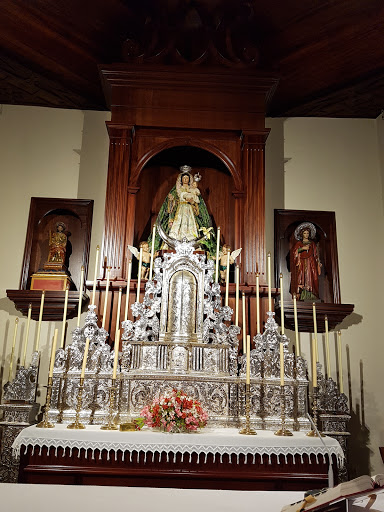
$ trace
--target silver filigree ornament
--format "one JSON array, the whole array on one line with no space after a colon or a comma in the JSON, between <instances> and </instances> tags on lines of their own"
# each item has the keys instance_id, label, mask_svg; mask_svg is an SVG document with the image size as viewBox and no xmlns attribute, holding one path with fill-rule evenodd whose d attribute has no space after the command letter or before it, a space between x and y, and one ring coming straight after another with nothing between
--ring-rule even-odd
<instances>
[{"instance_id":1,"label":"silver filigree ornament","mask_svg":"<svg viewBox=\"0 0 384 512\"><path fill-rule=\"evenodd\" d=\"M317 363L318 391L318 404L319 412L320 430L327 435L337 440L340 444L343 450L345 457L343 462L338 469L338 476L340 481L348 481L347 460L347 440L350 435L348 428L348 424L351 419L347 396L343 393L340 393L336 382L330 377L327 378L323 375L321 363Z\"/></svg>"},{"instance_id":2,"label":"silver filigree ornament","mask_svg":"<svg viewBox=\"0 0 384 512\"><path fill-rule=\"evenodd\" d=\"M17 369L14 381L8 382L4 385L4 401L8 402L17 401L17 402L34 403L36 396L37 378L39 362L39 352L33 352L30 365L28 368L20 367Z\"/></svg>"},{"instance_id":3,"label":"silver filigree ornament","mask_svg":"<svg viewBox=\"0 0 384 512\"><path fill-rule=\"evenodd\" d=\"M116 410L122 418L129 418L140 413L142 407L164 390L175 387L199 398L209 412L211 424L237 426L243 411L243 384L238 377L238 338L241 328L231 324L233 309L222 305L220 284L214 282L214 262L195 250L199 241L171 241L176 252L167 252L155 259L153 278L146 283L143 301L131 305L134 320L123 322L121 369ZM67 422L74 419L80 372L86 337L91 340L87 362L81 418L82 423L103 423L108 413L108 391L111 381L113 355L106 341L107 333L97 327L97 317L93 305L89 310L83 329L75 329L72 344L56 354L51 414ZM294 422L297 429L307 428L308 421L305 417L307 385L305 361L288 353L288 338L280 335L274 317L270 313L264 334L255 336L251 357L252 420L256 427L274 429L279 426L280 418L279 345L284 345L285 360L287 425L291 428ZM245 362L244 357L241 361L240 377L244 378Z\"/></svg>"},{"instance_id":4,"label":"silver filigree ornament","mask_svg":"<svg viewBox=\"0 0 384 512\"><path fill-rule=\"evenodd\" d=\"M284 370L285 384L284 388L285 398L285 410L287 425L295 430L299 430L310 427L306 414L308 409L307 400L308 381L306 377L305 363L303 359L295 356L289 350L289 340L286 336L279 333L279 328L274 318L274 312L268 312L268 317L263 334L257 334L253 339L254 348L250 353L250 368L252 391L251 413L253 422L257 428L270 429L279 428L279 424L281 413L280 359L280 345L283 345L284 357ZM244 354L240 359L240 376L245 379L246 371L246 358ZM239 388L241 401L244 402L245 398L244 386Z\"/></svg>"},{"instance_id":5,"label":"silver filigree ornament","mask_svg":"<svg viewBox=\"0 0 384 512\"><path fill-rule=\"evenodd\" d=\"M113 360L113 353L107 342L108 334L106 330L98 327L97 322L96 306L90 304L83 328L77 327L72 334L72 344L56 352L54 368L51 407L49 415L50 421L61 421L68 423L74 420L79 384L80 375L84 354L86 339L90 340L89 348L86 366L83 399L83 410L80 417L86 423L104 423L107 416L109 407L108 388L112 376Z\"/></svg>"}]
</instances>

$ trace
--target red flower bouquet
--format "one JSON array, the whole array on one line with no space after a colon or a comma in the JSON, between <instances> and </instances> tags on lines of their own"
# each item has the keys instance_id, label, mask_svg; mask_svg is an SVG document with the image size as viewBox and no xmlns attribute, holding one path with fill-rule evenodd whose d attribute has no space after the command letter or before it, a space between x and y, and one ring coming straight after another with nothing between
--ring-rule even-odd
<instances>
[{"instance_id":1,"label":"red flower bouquet","mask_svg":"<svg viewBox=\"0 0 384 512\"><path fill-rule=\"evenodd\" d=\"M167 392L163 395L153 400L152 404L145 406L141 412L141 417L135 422L140 427L146 425L150 427L156 427L168 432L187 432L194 431L205 426L208 419L208 414L202 407L199 401L189 396L180 390L174 389L170 392Z\"/></svg>"}]
</instances>

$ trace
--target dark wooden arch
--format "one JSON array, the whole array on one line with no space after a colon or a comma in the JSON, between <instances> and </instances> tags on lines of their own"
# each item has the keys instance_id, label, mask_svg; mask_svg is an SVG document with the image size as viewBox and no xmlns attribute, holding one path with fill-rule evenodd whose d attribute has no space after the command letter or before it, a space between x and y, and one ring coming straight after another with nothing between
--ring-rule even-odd
<instances>
[{"instance_id":1,"label":"dark wooden arch","mask_svg":"<svg viewBox=\"0 0 384 512\"><path fill-rule=\"evenodd\" d=\"M241 192L243 189L243 183L239 167L228 154L210 142L205 141L201 138L193 137L187 138L181 137L179 138L170 138L169 140L151 148L151 150L139 157L136 166L132 171L131 175L130 186L136 186L142 171L152 158L159 154L163 151L174 147L187 146L200 148L214 155L221 161L231 174L235 185L235 190Z\"/></svg>"},{"instance_id":2,"label":"dark wooden arch","mask_svg":"<svg viewBox=\"0 0 384 512\"><path fill-rule=\"evenodd\" d=\"M227 197L215 197L214 201L222 201L214 207L226 209L226 215L232 215L226 235L234 247L242 247L241 262L241 290L246 293L247 332L253 335L255 331L255 283L257 270L261 273L260 283L265 286L265 176L264 149L269 130L265 128L265 108L277 84L277 78L245 68L234 73L231 69L219 68L146 64L125 64L120 63L100 67L104 90L112 114L111 121L107 123L110 145L105 211L105 223L101 261L111 266L112 288L123 285L126 277L126 246L147 233L135 231L138 199L144 210L146 199L150 209L149 192L142 195L140 177L154 156L169 148L183 146L199 148L215 156L228 170L233 182L225 191ZM111 324L106 319L106 327L114 329L115 298L110 306ZM131 301L137 283L132 279L131 284ZM100 285L103 290L105 280Z\"/></svg>"},{"instance_id":3,"label":"dark wooden arch","mask_svg":"<svg viewBox=\"0 0 384 512\"><path fill-rule=\"evenodd\" d=\"M185 139L181 140L175 140L156 148L157 152L152 152L149 159L142 163L140 171L135 176L136 191L134 245L138 246L141 241L147 239L165 198L169 191L175 184L180 165L185 163L192 166L192 173L199 172L202 176L200 187L202 197L205 201L213 223L214 228L221 227L222 243L229 243L231 247L235 247L236 217L231 213L236 211L235 204L239 199L232 192L234 188L234 178L227 166L215 155L204 148L193 145L193 139L190 146L184 145ZM171 153L174 148L190 149L185 159L181 151Z\"/></svg>"}]
</instances>

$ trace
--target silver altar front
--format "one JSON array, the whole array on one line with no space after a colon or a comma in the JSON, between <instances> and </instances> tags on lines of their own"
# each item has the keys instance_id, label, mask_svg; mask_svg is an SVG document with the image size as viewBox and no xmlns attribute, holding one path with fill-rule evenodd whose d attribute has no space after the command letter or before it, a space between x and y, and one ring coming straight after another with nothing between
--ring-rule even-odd
<instances>
[{"instance_id":1,"label":"silver altar front","mask_svg":"<svg viewBox=\"0 0 384 512\"><path fill-rule=\"evenodd\" d=\"M143 301L131 305L134 321L123 322L121 365L118 376L119 390L115 411L121 423L137 416L152 399L170 388L178 388L200 400L209 413L210 424L216 426L240 426L245 414L244 401L245 364L244 357L238 359L238 337L241 328L231 324L233 312L230 307L221 305L220 285L214 282L214 263L196 250L192 242L175 242L175 252L166 252L163 257L155 259L153 280L147 281ZM57 352L55 361L50 421L68 423L74 420L82 357L86 338L91 340L86 370L81 421L87 424L101 424L106 421L109 403L108 389L111 383L113 355L106 341L109 334L98 327L94 306L90 306L84 327L74 330L72 344ZM256 428L271 430L280 427L280 371L279 348L281 341L285 349L286 401L286 425L293 430L309 429L309 423L306 417L308 384L305 361L288 352L288 339L278 333L278 327L271 312L264 333L253 338L254 347L251 353L251 389L252 393L251 420Z\"/></svg>"},{"instance_id":2,"label":"silver altar front","mask_svg":"<svg viewBox=\"0 0 384 512\"><path fill-rule=\"evenodd\" d=\"M147 281L143 301L131 305L134 321L123 322L122 350L117 378L118 391L115 403L114 416L117 422L124 423L139 415L143 407L153 399L171 388L178 388L200 400L209 414L209 425L214 428L227 427L240 427L245 421L245 381L246 361L245 356L238 357L238 338L241 328L231 324L233 311L229 308L221 305L220 285L214 282L214 265L189 242L176 242L174 253L166 252L163 257L155 260L153 280ZM89 306L84 326L72 332L72 344L56 351L49 422L68 424L75 420L80 375L86 339L90 340L85 376L80 421L85 424L105 424L109 413L109 392L112 381L113 354L107 341L108 333L97 325L96 306ZM288 338L280 333L273 315L270 311L263 334L255 335L250 356L251 372L251 396L250 419L253 428L273 431L281 427L280 343L284 350L285 401L286 427L297 432L310 430L308 415L308 385L306 360L288 351ZM34 402L39 355L35 353L29 368L19 368L13 381L5 386L2 429L3 435L0 457L0 481L15 481L18 461L12 456L10 448L15 436L35 419L37 406ZM333 379L325 379L318 364L320 428L330 436L337 439L346 454L347 428L349 417L346 395L340 394ZM339 467L339 478L347 479L345 462Z\"/></svg>"}]
</instances>

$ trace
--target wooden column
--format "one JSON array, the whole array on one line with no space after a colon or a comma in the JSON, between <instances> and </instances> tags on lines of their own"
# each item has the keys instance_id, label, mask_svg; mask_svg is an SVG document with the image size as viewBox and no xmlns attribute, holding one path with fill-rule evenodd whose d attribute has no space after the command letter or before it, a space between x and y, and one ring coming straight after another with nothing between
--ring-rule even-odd
<instances>
[{"instance_id":1,"label":"wooden column","mask_svg":"<svg viewBox=\"0 0 384 512\"><path fill-rule=\"evenodd\" d=\"M265 270L265 167L264 156L265 142L269 133L268 129L260 131L249 131L243 132L242 164L243 176L243 181L246 185L245 195L245 201L243 215L244 237L243 251L244 253L242 268L243 272L242 281L248 284L255 284L257 267L261 275L261 283L266 283Z\"/></svg>"},{"instance_id":2,"label":"wooden column","mask_svg":"<svg viewBox=\"0 0 384 512\"><path fill-rule=\"evenodd\" d=\"M107 124L110 141L108 172L105 208L105 221L102 251L101 265L103 266L106 257L108 266L112 266L111 275L111 279L122 277L125 264L124 260L127 226L128 194L128 188L130 169L130 163L133 127L125 125L118 125L108 122Z\"/></svg>"},{"instance_id":3,"label":"wooden column","mask_svg":"<svg viewBox=\"0 0 384 512\"><path fill-rule=\"evenodd\" d=\"M245 205L246 193L243 191L235 191L232 193L236 200L235 205L235 241L234 248L244 248L244 207ZM245 258L244 249L243 250L239 257L235 262L240 265L240 282L244 284L244 278Z\"/></svg>"}]
</instances>

